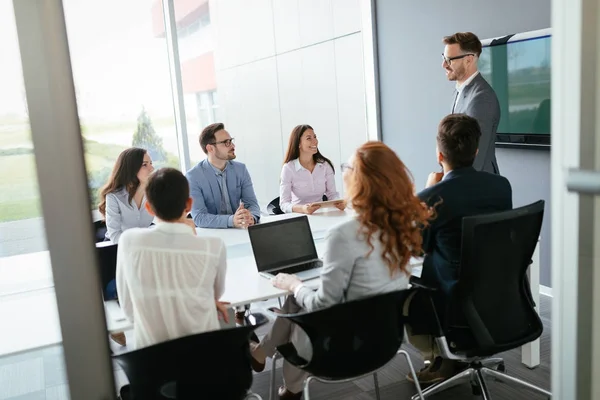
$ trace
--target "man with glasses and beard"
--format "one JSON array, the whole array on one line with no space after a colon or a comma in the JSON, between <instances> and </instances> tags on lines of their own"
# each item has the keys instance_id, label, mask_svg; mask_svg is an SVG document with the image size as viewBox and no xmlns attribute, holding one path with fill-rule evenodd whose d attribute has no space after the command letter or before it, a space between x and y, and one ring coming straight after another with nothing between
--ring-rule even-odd
<instances>
[{"instance_id":1,"label":"man with glasses and beard","mask_svg":"<svg viewBox=\"0 0 600 400\"><path fill-rule=\"evenodd\" d=\"M260 209L254 192L252 180L246 167L243 163L233 161L236 157L234 140L225 129L223 123L215 123L204 128L199 139L200 145L207 158L188 171L186 175L190 186L190 194L193 199L191 214L196 226L203 228L245 228L258 222L260 217Z\"/></svg>"},{"instance_id":2,"label":"man with glasses and beard","mask_svg":"<svg viewBox=\"0 0 600 400\"><path fill-rule=\"evenodd\" d=\"M482 44L476 35L470 32L460 32L443 39L445 46L442 65L449 81L456 81L456 89L453 96L452 114L465 114L476 119L480 126L482 135L479 145L479 150L473 166L476 170L499 174L499 170L495 154L495 138L500 119L500 106L495 92L478 71L477 63L482 51Z\"/></svg>"}]
</instances>

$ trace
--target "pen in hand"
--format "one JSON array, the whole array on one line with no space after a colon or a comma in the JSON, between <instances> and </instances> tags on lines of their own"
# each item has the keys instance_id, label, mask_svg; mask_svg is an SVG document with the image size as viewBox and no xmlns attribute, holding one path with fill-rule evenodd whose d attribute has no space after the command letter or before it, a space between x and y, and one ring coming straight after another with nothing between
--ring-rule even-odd
<instances>
[{"instance_id":1,"label":"pen in hand","mask_svg":"<svg viewBox=\"0 0 600 400\"><path fill-rule=\"evenodd\" d=\"M242 228L246 229L246 220L245 215L242 219ZM240 198L239 207L238 209L242 209L245 208L243 201Z\"/></svg>"}]
</instances>

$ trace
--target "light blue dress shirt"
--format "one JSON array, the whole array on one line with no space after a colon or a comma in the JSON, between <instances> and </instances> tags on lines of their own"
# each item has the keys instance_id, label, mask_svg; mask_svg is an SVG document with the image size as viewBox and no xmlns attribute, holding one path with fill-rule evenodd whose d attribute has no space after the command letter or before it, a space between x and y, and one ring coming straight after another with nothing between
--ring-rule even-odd
<instances>
[{"instance_id":1,"label":"light blue dress shirt","mask_svg":"<svg viewBox=\"0 0 600 400\"><path fill-rule=\"evenodd\" d=\"M222 171L217 168L213 165L209 163L213 170L214 170L221 193L221 197L220 212L221 215L229 215L228 223L228 227L233 227L233 211L231 205L229 201L229 195L227 187L227 164Z\"/></svg>"},{"instance_id":2,"label":"light blue dress shirt","mask_svg":"<svg viewBox=\"0 0 600 400\"><path fill-rule=\"evenodd\" d=\"M120 190L106 195L106 209L105 214L107 230L106 238L114 243L118 243L120 237L123 232L128 229L137 227L142 228L147 228L152 224L154 217L148 213L145 207L146 198L143 199L139 210L133 199L130 205L128 200L129 194L124 188Z\"/></svg>"}]
</instances>

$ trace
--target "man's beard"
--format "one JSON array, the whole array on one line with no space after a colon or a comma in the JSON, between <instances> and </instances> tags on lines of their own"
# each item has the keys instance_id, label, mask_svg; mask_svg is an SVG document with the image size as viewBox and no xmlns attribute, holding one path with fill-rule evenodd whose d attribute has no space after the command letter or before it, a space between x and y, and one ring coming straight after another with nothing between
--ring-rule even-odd
<instances>
[{"instance_id":1,"label":"man's beard","mask_svg":"<svg viewBox=\"0 0 600 400\"><path fill-rule=\"evenodd\" d=\"M451 81L456 81L460 80L460 77L464 76L464 70L451 70L453 71L448 74L448 79Z\"/></svg>"},{"instance_id":2,"label":"man's beard","mask_svg":"<svg viewBox=\"0 0 600 400\"><path fill-rule=\"evenodd\" d=\"M236 157L235 153L230 153L228 152L223 155L220 154L216 157L219 159L225 161L227 161L235 159Z\"/></svg>"}]
</instances>

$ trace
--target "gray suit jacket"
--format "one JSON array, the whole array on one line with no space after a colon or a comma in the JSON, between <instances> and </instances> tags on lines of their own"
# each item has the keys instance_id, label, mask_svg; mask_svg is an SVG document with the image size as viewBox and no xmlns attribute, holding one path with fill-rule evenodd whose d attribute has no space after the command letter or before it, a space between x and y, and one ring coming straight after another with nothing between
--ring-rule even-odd
<instances>
[{"instance_id":1,"label":"gray suit jacket","mask_svg":"<svg viewBox=\"0 0 600 400\"><path fill-rule=\"evenodd\" d=\"M321 284L316 292L307 287L303 287L296 293L296 302L306 311L312 311L368 296L406 289L409 282L409 276L397 271L392 275L381 255L382 251L382 245L377 239L377 233L373 239L373 252L364 237L360 232L361 226L358 220L353 217L331 228L327 233L325 239L325 250L323 258L323 268L321 274Z\"/></svg>"},{"instance_id":2,"label":"gray suit jacket","mask_svg":"<svg viewBox=\"0 0 600 400\"><path fill-rule=\"evenodd\" d=\"M493 89L479 73L469 85L463 89L455 106L453 105L452 113L463 113L475 118L479 122L482 134L479 144L479 150L473 166L476 170L499 174L499 170L495 154L495 138L500 119L500 106L496 95ZM457 92L455 91L453 97L453 102L456 97Z\"/></svg>"}]
</instances>

